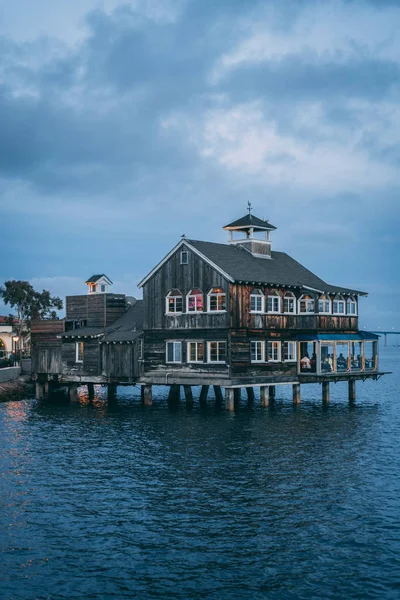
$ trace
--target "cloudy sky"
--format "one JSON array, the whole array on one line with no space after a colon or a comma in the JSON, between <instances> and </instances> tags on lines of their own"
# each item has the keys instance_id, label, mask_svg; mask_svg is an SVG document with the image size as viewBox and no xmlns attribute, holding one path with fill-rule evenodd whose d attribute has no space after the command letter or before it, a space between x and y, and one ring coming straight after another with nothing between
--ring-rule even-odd
<instances>
[{"instance_id":1,"label":"cloudy sky","mask_svg":"<svg viewBox=\"0 0 400 600\"><path fill-rule=\"evenodd\" d=\"M191 238L224 242L223 225L245 214L248 199L252 202L256 216L269 218L277 227L272 247L287 252L330 283L366 290L371 294L361 305L363 327L400 328L399 302L400 192L400 0L102 0L0 0L0 212L2 227L0 239L0 279L26 279L57 294L85 293L84 280L95 272L104 272L115 282L114 291L140 295L135 284L174 246L184 232Z\"/></svg>"}]
</instances>

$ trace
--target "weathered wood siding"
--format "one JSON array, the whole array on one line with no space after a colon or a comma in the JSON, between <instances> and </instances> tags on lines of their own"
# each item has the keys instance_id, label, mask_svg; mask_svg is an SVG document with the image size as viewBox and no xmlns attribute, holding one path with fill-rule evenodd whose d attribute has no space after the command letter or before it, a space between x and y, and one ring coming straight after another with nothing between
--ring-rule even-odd
<instances>
[{"instance_id":1,"label":"weathered wood siding","mask_svg":"<svg viewBox=\"0 0 400 600\"><path fill-rule=\"evenodd\" d=\"M61 370L61 340L56 337L64 331L64 320L44 320L42 321L32 321L31 326L31 343L32 365L32 374L41 374L45 373L52 374L58 374Z\"/></svg>"},{"instance_id":2,"label":"weathered wood siding","mask_svg":"<svg viewBox=\"0 0 400 600\"><path fill-rule=\"evenodd\" d=\"M61 348L61 375L64 376L80 376L84 377L85 375L92 376L101 374L100 353L100 346L98 337L94 339L88 338L81 340L84 344L83 359L83 363L76 363L76 346L77 340L72 341L68 340L63 340Z\"/></svg>"},{"instance_id":3,"label":"weathered wood siding","mask_svg":"<svg viewBox=\"0 0 400 600\"><path fill-rule=\"evenodd\" d=\"M259 329L266 330L278 330L313 331L317 330L341 332L345 333L356 332L358 329L358 317L354 316L338 316L318 314L318 295L313 296L312 292L308 292L310 296L314 297L316 310L315 314L296 315L272 314L256 314L250 312L250 298L251 294L254 289L260 289L266 297L273 292L278 291L281 298L281 309L283 313L283 298L287 290L281 290L261 285L256 285L233 284L229 285L231 301L230 324L232 329L245 329L255 330ZM295 292L296 302L300 299L301 294Z\"/></svg>"},{"instance_id":4,"label":"weathered wood siding","mask_svg":"<svg viewBox=\"0 0 400 600\"><path fill-rule=\"evenodd\" d=\"M137 379L139 377L138 342L137 340L132 343L105 343L101 344L102 362L102 375L109 378L113 378L121 381Z\"/></svg>"},{"instance_id":5,"label":"weathered wood siding","mask_svg":"<svg viewBox=\"0 0 400 600\"><path fill-rule=\"evenodd\" d=\"M144 325L144 330L171 329L222 329L227 328L229 319L229 286L227 281L214 269L190 250L182 247L163 265L143 287L143 293L145 310ZM200 289L204 295L204 312L175 315L166 315L166 298L170 290L177 289L181 292L184 298L184 312L186 308L186 295L194 288ZM227 311L223 313L206 313L207 307L207 293L214 287L221 287L227 295ZM180 254L183 249L188 250L188 264L180 265Z\"/></svg>"},{"instance_id":6,"label":"weathered wood siding","mask_svg":"<svg viewBox=\"0 0 400 600\"><path fill-rule=\"evenodd\" d=\"M108 326L114 323L118 318L122 316L126 308L125 295L115 294L87 294L89 295L69 296L66 297L66 321L86 320L89 327L99 327Z\"/></svg>"}]
</instances>

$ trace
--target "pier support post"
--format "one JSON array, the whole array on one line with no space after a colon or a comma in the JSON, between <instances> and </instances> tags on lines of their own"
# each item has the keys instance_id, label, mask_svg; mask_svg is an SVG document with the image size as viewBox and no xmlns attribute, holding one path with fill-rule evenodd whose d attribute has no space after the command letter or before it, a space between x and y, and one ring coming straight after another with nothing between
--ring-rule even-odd
<instances>
[{"instance_id":1,"label":"pier support post","mask_svg":"<svg viewBox=\"0 0 400 600\"><path fill-rule=\"evenodd\" d=\"M269 401L274 402L276 393L276 389L275 385L271 385L269 386L268 387Z\"/></svg>"},{"instance_id":2,"label":"pier support post","mask_svg":"<svg viewBox=\"0 0 400 600\"><path fill-rule=\"evenodd\" d=\"M294 384L293 384L292 388L293 402L294 405L299 405L301 401L301 397L300 384L298 383Z\"/></svg>"},{"instance_id":3,"label":"pier support post","mask_svg":"<svg viewBox=\"0 0 400 600\"><path fill-rule=\"evenodd\" d=\"M324 404L328 404L330 401L330 386L329 382L323 382L322 385L322 400Z\"/></svg>"},{"instance_id":4,"label":"pier support post","mask_svg":"<svg viewBox=\"0 0 400 600\"><path fill-rule=\"evenodd\" d=\"M217 405L221 405L223 401L223 395L220 386L214 385L213 387Z\"/></svg>"},{"instance_id":5,"label":"pier support post","mask_svg":"<svg viewBox=\"0 0 400 600\"><path fill-rule=\"evenodd\" d=\"M117 386L116 384L108 384L107 389L107 398L109 402L111 402L115 401L116 392Z\"/></svg>"},{"instance_id":6,"label":"pier support post","mask_svg":"<svg viewBox=\"0 0 400 600\"><path fill-rule=\"evenodd\" d=\"M40 400L43 399L44 395L44 384L38 381L36 383L36 400Z\"/></svg>"},{"instance_id":7,"label":"pier support post","mask_svg":"<svg viewBox=\"0 0 400 600\"><path fill-rule=\"evenodd\" d=\"M74 403L78 402L78 384L76 383L71 383L69 386L69 396L70 402Z\"/></svg>"},{"instance_id":8,"label":"pier support post","mask_svg":"<svg viewBox=\"0 0 400 600\"><path fill-rule=\"evenodd\" d=\"M252 405L254 402L255 397L254 390L252 387L248 387L246 388L248 403L250 405Z\"/></svg>"},{"instance_id":9,"label":"pier support post","mask_svg":"<svg viewBox=\"0 0 400 600\"><path fill-rule=\"evenodd\" d=\"M143 386L143 404L146 406L151 406L153 402L152 395L152 385L147 385Z\"/></svg>"},{"instance_id":10,"label":"pier support post","mask_svg":"<svg viewBox=\"0 0 400 600\"><path fill-rule=\"evenodd\" d=\"M193 406L193 398L192 387L189 385L184 385L184 391L185 395L186 405L188 408L192 408Z\"/></svg>"},{"instance_id":11,"label":"pier support post","mask_svg":"<svg viewBox=\"0 0 400 600\"><path fill-rule=\"evenodd\" d=\"M225 405L226 409L230 411L234 411L235 407L235 390L232 388L225 388Z\"/></svg>"},{"instance_id":12,"label":"pier support post","mask_svg":"<svg viewBox=\"0 0 400 600\"><path fill-rule=\"evenodd\" d=\"M92 383L88 383L87 386L88 395L89 399L93 399L94 397L94 384Z\"/></svg>"},{"instance_id":13,"label":"pier support post","mask_svg":"<svg viewBox=\"0 0 400 600\"><path fill-rule=\"evenodd\" d=\"M354 403L356 399L356 380L354 379L350 379L348 382L348 398L350 403Z\"/></svg>"},{"instance_id":14,"label":"pier support post","mask_svg":"<svg viewBox=\"0 0 400 600\"><path fill-rule=\"evenodd\" d=\"M141 402L144 403L144 385L142 385L140 386Z\"/></svg>"},{"instance_id":15,"label":"pier support post","mask_svg":"<svg viewBox=\"0 0 400 600\"><path fill-rule=\"evenodd\" d=\"M180 397L180 385L176 384L171 384L168 396L168 403L179 403Z\"/></svg>"},{"instance_id":16,"label":"pier support post","mask_svg":"<svg viewBox=\"0 0 400 600\"><path fill-rule=\"evenodd\" d=\"M49 395L49 390L50 386L48 381L47 380L44 384L44 393L45 397L48 397Z\"/></svg>"},{"instance_id":17,"label":"pier support post","mask_svg":"<svg viewBox=\"0 0 400 600\"><path fill-rule=\"evenodd\" d=\"M241 388L233 388L234 390L234 401L235 405L239 405L241 398Z\"/></svg>"},{"instance_id":18,"label":"pier support post","mask_svg":"<svg viewBox=\"0 0 400 600\"><path fill-rule=\"evenodd\" d=\"M200 401L200 405L203 409L206 406L208 393L209 389L209 385L202 385L200 394L199 403Z\"/></svg>"},{"instance_id":19,"label":"pier support post","mask_svg":"<svg viewBox=\"0 0 400 600\"><path fill-rule=\"evenodd\" d=\"M260 401L261 407L268 407L269 403L269 397L268 390L268 386L261 386L260 389Z\"/></svg>"}]
</instances>

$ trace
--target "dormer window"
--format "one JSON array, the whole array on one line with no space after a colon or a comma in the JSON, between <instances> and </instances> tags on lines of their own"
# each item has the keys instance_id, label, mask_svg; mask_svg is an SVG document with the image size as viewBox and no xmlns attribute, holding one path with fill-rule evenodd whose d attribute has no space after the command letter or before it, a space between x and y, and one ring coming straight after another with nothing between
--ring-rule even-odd
<instances>
[{"instance_id":1,"label":"dormer window","mask_svg":"<svg viewBox=\"0 0 400 600\"><path fill-rule=\"evenodd\" d=\"M324 295L319 298L318 303L318 309L320 314L330 314L331 312L331 302L328 296Z\"/></svg>"},{"instance_id":2,"label":"dormer window","mask_svg":"<svg viewBox=\"0 0 400 600\"><path fill-rule=\"evenodd\" d=\"M183 313L183 298L181 292L176 289L172 289L168 294L166 298L166 313L170 314Z\"/></svg>"},{"instance_id":3,"label":"dormer window","mask_svg":"<svg viewBox=\"0 0 400 600\"><path fill-rule=\"evenodd\" d=\"M300 297L299 304L299 313L314 313L315 311L315 301L310 295L304 294Z\"/></svg>"},{"instance_id":4,"label":"dormer window","mask_svg":"<svg viewBox=\"0 0 400 600\"><path fill-rule=\"evenodd\" d=\"M338 315L344 315L346 312L345 307L346 309L346 305L345 301L342 296L336 296L333 301L333 314Z\"/></svg>"},{"instance_id":5,"label":"dormer window","mask_svg":"<svg viewBox=\"0 0 400 600\"><path fill-rule=\"evenodd\" d=\"M183 265L187 265L188 263L188 251L182 251L180 254L180 264Z\"/></svg>"},{"instance_id":6,"label":"dormer window","mask_svg":"<svg viewBox=\"0 0 400 600\"><path fill-rule=\"evenodd\" d=\"M221 312L226 311L226 295L224 291L221 287L215 287L217 288L212 288L208 294L208 312Z\"/></svg>"},{"instance_id":7,"label":"dormer window","mask_svg":"<svg viewBox=\"0 0 400 600\"><path fill-rule=\"evenodd\" d=\"M95 283L91 283L89 287L90 293L95 293L97 288L97 285Z\"/></svg>"},{"instance_id":8,"label":"dormer window","mask_svg":"<svg viewBox=\"0 0 400 600\"><path fill-rule=\"evenodd\" d=\"M295 314L296 312L296 300L295 296L292 292L288 292L284 294L283 303L283 312L286 314Z\"/></svg>"},{"instance_id":9,"label":"dormer window","mask_svg":"<svg viewBox=\"0 0 400 600\"><path fill-rule=\"evenodd\" d=\"M349 315L356 316L357 314L357 303L355 298L351 297L347 299L347 314Z\"/></svg>"},{"instance_id":10,"label":"dormer window","mask_svg":"<svg viewBox=\"0 0 400 600\"><path fill-rule=\"evenodd\" d=\"M256 313L263 313L264 311L264 296L261 290L259 289L254 289L251 294L250 297L250 311Z\"/></svg>"},{"instance_id":11,"label":"dormer window","mask_svg":"<svg viewBox=\"0 0 400 600\"><path fill-rule=\"evenodd\" d=\"M277 292L271 292L269 296L268 294L267 301L267 312L270 313L280 313L280 302L281 298Z\"/></svg>"},{"instance_id":12,"label":"dormer window","mask_svg":"<svg viewBox=\"0 0 400 600\"><path fill-rule=\"evenodd\" d=\"M187 296L187 312L203 312L204 304L203 297L203 293L198 289L192 289Z\"/></svg>"}]
</instances>

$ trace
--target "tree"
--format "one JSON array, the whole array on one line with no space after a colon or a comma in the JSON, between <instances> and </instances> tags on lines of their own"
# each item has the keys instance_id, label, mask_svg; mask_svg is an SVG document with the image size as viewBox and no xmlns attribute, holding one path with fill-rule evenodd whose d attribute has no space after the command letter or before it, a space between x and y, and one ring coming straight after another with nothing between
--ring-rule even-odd
<instances>
[{"instance_id":1,"label":"tree","mask_svg":"<svg viewBox=\"0 0 400 600\"><path fill-rule=\"evenodd\" d=\"M14 325L14 329L20 340L22 336L30 331L31 321L35 319L54 319L58 318L56 309L61 310L63 307L63 302L59 297L51 296L49 291L45 290L41 292L36 291L30 283L26 281L9 280L5 282L0 288L0 297L6 305L8 305L15 310L16 316L10 315L9 322Z\"/></svg>"}]
</instances>

